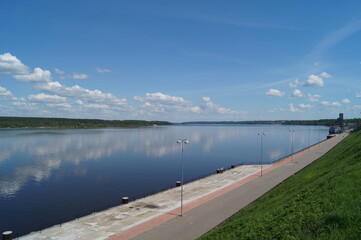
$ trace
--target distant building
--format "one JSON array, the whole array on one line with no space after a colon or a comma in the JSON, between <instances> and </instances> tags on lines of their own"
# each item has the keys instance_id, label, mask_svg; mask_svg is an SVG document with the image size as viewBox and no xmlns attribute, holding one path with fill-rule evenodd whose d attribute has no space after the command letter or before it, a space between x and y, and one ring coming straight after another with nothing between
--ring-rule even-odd
<instances>
[{"instance_id":1,"label":"distant building","mask_svg":"<svg viewBox=\"0 0 361 240\"><path fill-rule=\"evenodd\" d=\"M330 127L329 130L329 134L338 134L345 130L344 129L345 123L343 113L340 113L339 116L340 117L336 119L335 125Z\"/></svg>"},{"instance_id":2,"label":"distant building","mask_svg":"<svg viewBox=\"0 0 361 240\"><path fill-rule=\"evenodd\" d=\"M331 126L329 129L329 134L338 134L342 132L342 129L338 126Z\"/></svg>"},{"instance_id":3,"label":"distant building","mask_svg":"<svg viewBox=\"0 0 361 240\"><path fill-rule=\"evenodd\" d=\"M343 113L340 113L339 116L339 118L337 118L336 123L338 125L342 127L344 126L344 118Z\"/></svg>"}]
</instances>

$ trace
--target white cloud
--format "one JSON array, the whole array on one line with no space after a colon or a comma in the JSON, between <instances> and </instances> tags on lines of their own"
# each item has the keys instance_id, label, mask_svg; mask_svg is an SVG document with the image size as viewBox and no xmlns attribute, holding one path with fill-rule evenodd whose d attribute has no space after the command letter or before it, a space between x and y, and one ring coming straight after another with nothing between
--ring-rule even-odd
<instances>
[{"instance_id":1,"label":"white cloud","mask_svg":"<svg viewBox=\"0 0 361 240\"><path fill-rule=\"evenodd\" d=\"M308 101L314 102L318 101L321 96L317 94L309 94L311 93L305 94L300 91L301 90L295 89L292 93L290 97L293 98L301 98L305 97L308 98Z\"/></svg>"},{"instance_id":2,"label":"white cloud","mask_svg":"<svg viewBox=\"0 0 361 240\"><path fill-rule=\"evenodd\" d=\"M25 109L30 110L35 109L33 108L37 105L34 103L18 102L12 102L11 105L17 107L21 109Z\"/></svg>"},{"instance_id":3,"label":"white cloud","mask_svg":"<svg viewBox=\"0 0 361 240\"><path fill-rule=\"evenodd\" d=\"M186 104L190 103L186 101L181 97L178 97L172 96L158 92L156 93L146 93L145 96L142 97L138 96L134 96L133 99L137 101L146 102L160 102L170 104Z\"/></svg>"},{"instance_id":4,"label":"white cloud","mask_svg":"<svg viewBox=\"0 0 361 240\"><path fill-rule=\"evenodd\" d=\"M355 97L360 98L361 98L361 90L360 92L356 93Z\"/></svg>"},{"instance_id":5,"label":"white cloud","mask_svg":"<svg viewBox=\"0 0 361 240\"><path fill-rule=\"evenodd\" d=\"M66 101L66 98L64 97L59 96L55 95L47 95L43 93L39 93L41 94L34 95L30 95L28 96L28 100L32 102L38 102L55 103L62 103Z\"/></svg>"},{"instance_id":6,"label":"white cloud","mask_svg":"<svg viewBox=\"0 0 361 240\"><path fill-rule=\"evenodd\" d=\"M351 101L348 99L346 98L342 100L342 103L349 104Z\"/></svg>"},{"instance_id":7,"label":"white cloud","mask_svg":"<svg viewBox=\"0 0 361 240\"><path fill-rule=\"evenodd\" d=\"M57 68L54 69L55 71L58 75L64 75L65 73L65 72Z\"/></svg>"},{"instance_id":8,"label":"white cloud","mask_svg":"<svg viewBox=\"0 0 361 240\"><path fill-rule=\"evenodd\" d=\"M110 106L106 104L87 104L85 105L84 106L84 107L94 109L110 109Z\"/></svg>"},{"instance_id":9,"label":"white cloud","mask_svg":"<svg viewBox=\"0 0 361 240\"><path fill-rule=\"evenodd\" d=\"M119 111L129 110L128 114L132 114L134 112L134 108L128 105L125 98L119 98L109 93L104 93L99 90L90 90L77 85L68 87L56 81L52 81L52 77L51 72L40 68L35 68L33 72L28 72L28 67L23 64L15 57L10 54L0 55L0 73L9 74L13 74L12 78L21 82L34 84L34 89L40 91L41 93L28 96L26 99L16 98L12 96L11 92L4 88L0 88L0 97L3 99L15 101L11 105L15 112L15 107L19 109L25 110L26 107L30 107L34 114L51 114L52 112L45 109L36 109L39 105L36 103L45 103L46 107L62 109L72 109L70 104L67 102L67 98L73 98L73 103L81 110L83 114L87 114L91 113L90 109L110 109L109 113L115 115L119 116ZM89 75L76 73L70 76L66 76L64 71L58 68L53 69L60 79L67 77L71 77L79 79L85 79ZM107 69L99 69L104 72L107 72Z\"/></svg>"},{"instance_id":10,"label":"white cloud","mask_svg":"<svg viewBox=\"0 0 361 240\"><path fill-rule=\"evenodd\" d=\"M334 102L322 101L321 104L322 106L329 107L338 107L342 105L338 102Z\"/></svg>"},{"instance_id":11,"label":"white cloud","mask_svg":"<svg viewBox=\"0 0 361 240\"><path fill-rule=\"evenodd\" d=\"M201 113L202 109L200 107L196 106L190 108L191 112L197 113Z\"/></svg>"},{"instance_id":12,"label":"white cloud","mask_svg":"<svg viewBox=\"0 0 361 240\"><path fill-rule=\"evenodd\" d=\"M45 105L48 107L51 107L59 109L69 109L73 107L68 103L50 103Z\"/></svg>"},{"instance_id":13,"label":"white cloud","mask_svg":"<svg viewBox=\"0 0 361 240\"><path fill-rule=\"evenodd\" d=\"M65 79L66 77L65 72L57 68L54 69L56 73L59 77L61 79Z\"/></svg>"},{"instance_id":14,"label":"white cloud","mask_svg":"<svg viewBox=\"0 0 361 240\"><path fill-rule=\"evenodd\" d=\"M308 104L299 104L299 108L304 109L308 109L312 107L312 105Z\"/></svg>"},{"instance_id":15,"label":"white cloud","mask_svg":"<svg viewBox=\"0 0 361 240\"><path fill-rule=\"evenodd\" d=\"M298 110L299 109L295 108L293 104L291 102L289 105L289 111L292 112L297 112Z\"/></svg>"},{"instance_id":16,"label":"white cloud","mask_svg":"<svg viewBox=\"0 0 361 240\"><path fill-rule=\"evenodd\" d=\"M289 105L289 111L292 112L303 112L304 109L307 109L312 108L312 105L306 104L299 104L296 108L291 102Z\"/></svg>"},{"instance_id":17,"label":"white cloud","mask_svg":"<svg viewBox=\"0 0 361 240\"><path fill-rule=\"evenodd\" d=\"M204 97L202 98L203 102L201 107L200 107L203 111L207 111L214 112L221 114L240 114L241 112L236 111L229 108L225 108L216 104L215 104L211 101L210 97Z\"/></svg>"},{"instance_id":18,"label":"white cloud","mask_svg":"<svg viewBox=\"0 0 361 240\"><path fill-rule=\"evenodd\" d=\"M308 94L306 95L309 101L314 102L318 101L321 96L317 94Z\"/></svg>"},{"instance_id":19,"label":"white cloud","mask_svg":"<svg viewBox=\"0 0 361 240\"><path fill-rule=\"evenodd\" d=\"M107 118L111 116L123 117L126 116L140 116L137 114L147 114L153 118L158 116L152 113L162 113L158 117L171 119L176 117L185 118L195 116L199 117L224 118L235 117L238 119L246 112L238 111L215 104L209 97L203 97L200 106L195 106L190 102L181 97L168 95L160 92L148 93L142 96L136 96L132 98L136 101L144 102L140 109L128 105L125 98L119 98L110 93L105 93L99 90L90 90L77 85L67 86L57 81L53 81L51 72L37 67L32 72L15 57L10 54L5 54L1 56L0 73L11 74L14 79L24 83L29 83L33 85L33 89L41 93L29 95L25 98L14 98L11 92L4 88L0 87L0 97L13 100L7 107L15 112L20 110L29 113L46 116L54 114L59 117L59 113L55 110L73 112L77 111L79 116L83 115L88 117L95 112L101 112ZM89 76L85 74L77 73L68 76L62 69L54 68L54 74L61 79L69 78L84 79ZM96 68L97 72L103 73L112 72L108 69ZM282 97L285 93L277 90L271 93ZM125 114L118 111L128 110ZM4 63L8 63L5 67Z\"/></svg>"},{"instance_id":20,"label":"white cloud","mask_svg":"<svg viewBox=\"0 0 361 240\"><path fill-rule=\"evenodd\" d=\"M108 69L103 69L99 67L97 67L96 70L98 73L109 73L112 71Z\"/></svg>"},{"instance_id":21,"label":"white cloud","mask_svg":"<svg viewBox=\"0 0 361 240\"><path fill-rule=\"evenodd\" d=\"M296 88L303 85L303 83L298 79L294 80L294 81L289 83L289 87L292 88Z\"/></svg>"},{"instance_id":22,"label":"white cloud","mask_svg":"<svg viewBox=\"0 0 361 240\"><path fill-rule=\"evenodd\" d=\"M313 74L309 76L307 80L304 84L304 86L324 86L324 82L322 78L319 76Z\"/></svg>"},{"instance_id":23,"label":"white cloud","mask_svg":"<svg viewBox=\"0 0 361 240\"><path fill-rule=\"evenodd\" d=\"M153 104L149 102L145 102L142 106L142 108L146 109L149 112L156 113L165 112L167 106L160 104Z\"/></svg>"},{"instance_id":24,"label":"white cloud","mask_svg":"<svg viewBox=\"0 0 361 240\"><path fill-rule=\"evenodd\" d=\"M198 114L210 115L214 117L221 115L225 115L240 116L241 114L245 114L245 112L237 111L215 104L212 101L209 97L203 97L202 102L200 106L192 106L190 102L183 99L184 98L171 96L165 94L159 93L148 93L142 97L136 96L132 98L135 100L145 102L141 107L143 108L137 112L140 114L146 114L154 116L155 113L162 113L163 116L167 114L173 114L177 112L184 114Z\"/></svg>"},{"instance_id":25,"label":"white cloud","mask_svg":"<svg viewBox=\"0 0 361 240\"><path fill-rule=\"evenodd\" d=\"M0 86L0 99L4 99L8 100L13 99L13 95L10 91L5 88Z\"/></svg>"},{"instance_id":26,"label":"white cloud","mask_svg":"<svg viewBox=\"0 0 361 240\"><path fill-rule=\"evenodd\" d=\"M83 101L82 101L78 99L78 101L77 99L74 103L79 105L83 105L84 104Z\"/></svg>"},{"instance_id":27,"label":"white cloud","mask_svg":"<svg viewBox=\"0 0 361 240\"><path fill-rule=\"evenodd\" d=\"M267 110L267 112L274 113L286 111L285 110L284 108L274 108L272 109Z\"/></svg>"},{"instance_id":28,"label":"white cloud","mask_svg":"<svg viewBox=\"0 0 361 240\"><path fill-rule=\"evenodd\" d=\"M313 74L309 75L307 81L305 82L303 82L298 79L295 80L289 83L289 87L292 88L296 88L302 86L306 86L304 87L311 86L324 86L324 82L323 78L330 78L332 77L329 73L325 72L320 73L322 74L317 75Z\"/></svg>"},{"instance_id":29,"label":"white cloud","mask_svg":"<svg viewBox=\"0 0 361 240\"><path fill-rule=\"evenodd\" d=\"M266 93L267 96L275 96L280 97L284 96L285 93L280 91L281 90L273 89L269 89Z\"/></svg>"},{"instance_id":30,"label":"white cloud","mask_svg":"<svg viewBox=\"0 0 361 240\"><path fill-rule=\"evenodd\" d=\"M51 80L51 72L47 70L43 70L40 68L35 68L33 73L21 75L13 75L13 78L19 81L28 83L47 82Z\"/></svg>"},{"instance_id":31,"label":"white cloud","mask_svg":"<svg viewBox=\"0 0 361 240\"><path fill-rule=\"evenodd\" d=\"M74 73L71 77L74 79L87 79L89 76L86 74L78 73Z\"/></svg>"},{"instance_id":32,"label":"white cloud","mask_svg":"<svg viewBox=\"0 0 361 240\"><path fill-rule=\"evenodd\" d=\"M300 98L304 97L304 95L300 90L296 89L292 92L291 97L296 98Z\"/></svg>"},{"instance_id":33,"label":"white cloud","mask_svg":"<svg viewBox=\"0 0 361 240\"><path fill-rule=\"evenodd\" d=\"M109 93L104 93L99 90L89 90L81 87L77 85L71 87L67 87L63 85L56 81L52 82L41 83L36 85L35 89L46 92L54 94L59 96L75 98L80 100L84 102L89 102L102 103L111 104L120 107L127 107L126 99L120 99Z\"/></svg>"},{"instance_id":34,"label":"white cloud","mask_svg":"<svg viewBox=\"0 0 361 240\"><path fill-rule=\"evenodd\" d=\"M323 72L318 76L326 78L331 78L332 77L329 73Z\"/></svg>"},{"instance_id":35,"label":"white cloud","mask_svg":"<svg viewBox=\"0 0 361 240\"><path fill-rule=\"evenodd\" d=\"M11 53L6 53L1 55L0 56L0 73L7 74L28 74L29 72L29 68L20 61L17 57L10 54Z\"/></svg>"}]
</instances>

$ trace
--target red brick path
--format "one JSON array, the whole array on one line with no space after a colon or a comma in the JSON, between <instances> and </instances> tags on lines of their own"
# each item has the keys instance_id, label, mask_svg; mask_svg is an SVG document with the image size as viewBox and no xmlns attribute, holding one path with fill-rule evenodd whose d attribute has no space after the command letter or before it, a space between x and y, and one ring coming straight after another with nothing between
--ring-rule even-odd
<instances>
[{"instance_id":1,"label":"red brick path","mask_svg":"<svg viewBox=\"0 0 361 240\"><path fill-rule=\"evenodd\" d=\"M129 239L158 225L179 216L180 212L180 207L173 210L151 219L145 222L130 228L114 235L108 238L108 240L124 240ZM248 182L260 176L260 171L259 171L241 180L235 182L223 188L209 194L205 196L199 198L183 206L183 212L186 212L217 197L238 187L243 184ZM311 147L297 153L282 160L263 170L263 174L267 173L280 166L284 164L288 163L293 159L297 158L309 151L317 147L318 145L324 143L322 142Z\"/></svg>"}]
</instances>

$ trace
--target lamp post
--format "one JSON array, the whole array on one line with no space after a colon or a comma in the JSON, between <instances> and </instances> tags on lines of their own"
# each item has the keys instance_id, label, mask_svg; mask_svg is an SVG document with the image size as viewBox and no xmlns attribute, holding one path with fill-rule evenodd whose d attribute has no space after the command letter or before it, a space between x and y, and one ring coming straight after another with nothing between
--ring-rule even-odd
<instances>
[{"instance_id":1,"label":"lamp post","mask_svg":"<svg viewBox=\"0 0 361 240\"><path fill-rule=\"evenodd\" d=\"M292 129L288 131L291 133L291 138L292 144L291 147L292 145L291 150L291 160L293 160L294 145L294 135L295 131L296 130Z\"/></svg>"},{"instance_id":2,"label":"lamp post","mask_svg":"<svg viewBox=\"0 0 361 240\"><path fill-rule=\"evenodd\" d=\"M318 146L320 146L320 134L321 128L319 125L318 130Z\"/></svg>"},{"instance_id":3,"label":"lamp post","mask_svg":"<svg viewBox=\"0 0 361 240\"><path fill-rule=\"evenodd\" d=\"M263 176L263 136L267 135L266 134L265 132L259 132L258 134L261 138L260 137L261 141L261 176Z\"/></svg>"},{"instance_id":4,"label":"lamp post","mask_svg":"<svg viewBox=\"0 0 361 240\"><path fill-rule=\"evenodd\" d=\"M181 211L180 216L184 215L183 214L183 189L184 175L183 160L184 144L188 144L190 142L186 139L178 139L177 142L179 144L181 144Z\"/></svg>"},{"instance_id":5,"label":"lamp post","mask_svg":"<svg viewBox=\"0 0 361 240\"><path fill-rule=\"evenodd\" d=\"M309 144L308 149L310 152L311 142L311 128L307 129L309 130L309 142L308 140Z\"/></svg>"}]
</instances>

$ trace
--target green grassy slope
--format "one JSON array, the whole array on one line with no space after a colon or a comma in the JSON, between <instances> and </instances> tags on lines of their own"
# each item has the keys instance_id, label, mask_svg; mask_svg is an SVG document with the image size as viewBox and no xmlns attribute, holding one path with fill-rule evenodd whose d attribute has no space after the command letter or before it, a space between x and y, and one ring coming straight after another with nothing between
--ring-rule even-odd
<instances>
[{"instance_id":1,"label":"green grassy slope","mask_svg":"<svg viewBox=\"0 0 361 240\"><path fill-rule=\"evenodd\" d=\"M291 177L263 196L255 202L235 215L218 228L200 238L201 240L210 239L361 239L361 130L353 133L324 156L295 175Z\"/></svg>"}]
</instances>

